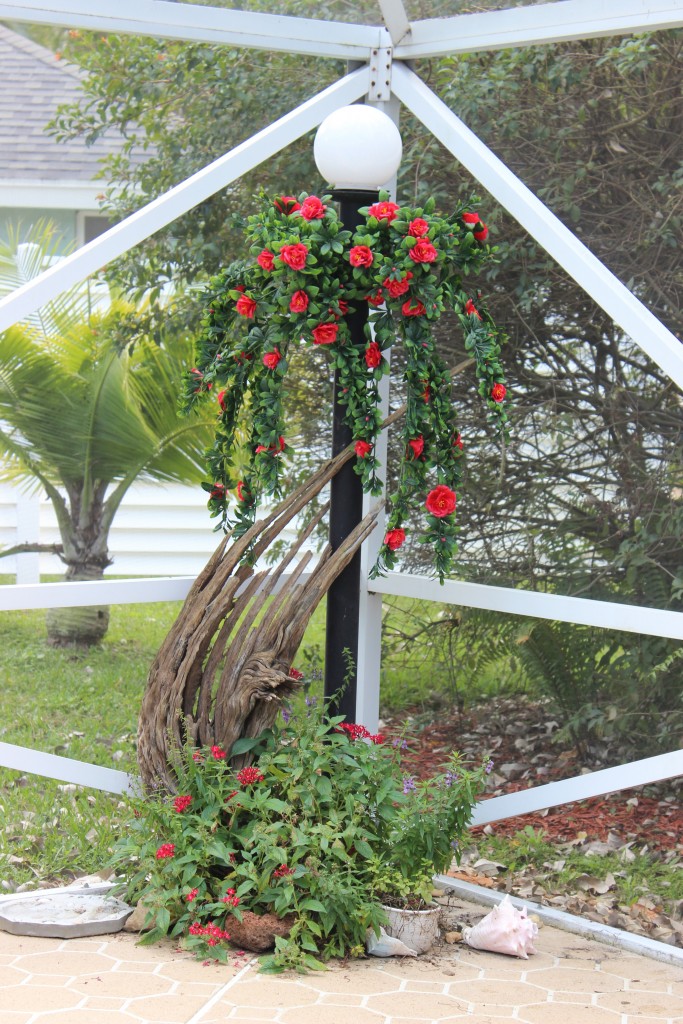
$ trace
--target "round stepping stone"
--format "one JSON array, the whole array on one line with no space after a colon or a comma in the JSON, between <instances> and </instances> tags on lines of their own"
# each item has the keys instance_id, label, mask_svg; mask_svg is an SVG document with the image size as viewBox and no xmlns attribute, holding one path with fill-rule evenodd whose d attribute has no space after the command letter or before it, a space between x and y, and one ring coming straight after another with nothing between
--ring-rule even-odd
<instances>
[{"instance_id":1,"label":"round stepping stone","mask_svg":"<svg viewBox=\"0 0 683 1024\"><path fill-rule=\"evenodd\" d=\"M72 938L119 932L133 909L113 896L88 893L66 892L38 895L0 904L0 929L13 934L32 936Z\"/></svg>"}]
</instances>

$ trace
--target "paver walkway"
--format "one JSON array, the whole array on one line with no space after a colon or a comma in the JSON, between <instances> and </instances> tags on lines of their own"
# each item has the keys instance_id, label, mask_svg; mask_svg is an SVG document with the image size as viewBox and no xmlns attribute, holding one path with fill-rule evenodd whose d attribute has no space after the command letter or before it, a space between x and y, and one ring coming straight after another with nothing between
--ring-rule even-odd
<instances>
[{"instance_id":1,"label":"paver walkway","mask_svg":"<svg viewBox=\"0 0 683 1024\"><path fill-rule=\"evenodd\" d=\"M223 1024L234 1021L268 1024L414 1024L473 1021L477 1024L500 1024L512 1020L526 1024L683 1024L683 970L548 927L542 927L536 942L538 953L527 961L469 949L463 945L440 946L435 954L418 959L366 960L332 964L328 972L274 977L257 974L257 962L204 966L167 943L141 948L129 934L72 940L17 937L0 931L0 1024Z\"/></svg>"}]
</instances>

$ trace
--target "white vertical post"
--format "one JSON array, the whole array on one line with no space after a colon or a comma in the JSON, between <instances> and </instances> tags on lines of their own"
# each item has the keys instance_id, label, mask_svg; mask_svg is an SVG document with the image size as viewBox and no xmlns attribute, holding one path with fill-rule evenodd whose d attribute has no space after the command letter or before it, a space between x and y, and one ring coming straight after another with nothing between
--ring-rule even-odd
<instances>
[{"instance_id":1,"label":"white vertical post","mask_svg":"<svg viewBox=\"0 0 683 1024\"><path fill-rule=\"evenodd\" d=\"M19 491L16 501L16 544L33 543L40 543L40 498L39 494L28 495ZM16 584L29 584L40 583L40 555L35 553L16 554Z\"/></svg>"},{"instance_id":2,"label":"white vertical post","mask_svg":"<svg viewBox=\"0 0 683 1024\"><path fill-rule=\"evenodd\" d=\"M373 733L377 730L379 718L382 628L382 595L368 589L368 574L375 562L385 533L385 514L383 508L378 518L376 527L361 548L361 566L356 711L356 721L363 724ZM388 430L383 430L377 440L375 453L382 466L383 478L387 479ZM383 419L389 414L390 378L386 375L380 383L380 409ZM393 95L388 102L372 103L399 124L400 103ZM386 486L380 499L365 495L363 515L377 500L384 501ZM392 195L396 196L396 175L386 186ZM384 356L390 361L392 352L386 351Z\"/></svg>"}]
</instances>

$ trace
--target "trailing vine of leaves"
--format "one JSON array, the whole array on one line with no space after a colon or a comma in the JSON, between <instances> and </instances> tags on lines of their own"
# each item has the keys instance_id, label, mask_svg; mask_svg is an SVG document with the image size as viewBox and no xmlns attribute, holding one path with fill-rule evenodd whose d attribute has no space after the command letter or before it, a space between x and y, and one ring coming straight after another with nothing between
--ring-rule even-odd
<instances>
[{"instance_id":1,"label":"trailing vine of leaves","mask_svg":"<svg viewBox=\"0 0 683 1024\"><path fill-rule=\"evenodd\" d=\"M504 340L478 294L467 289L463 281L495 259L495 249L487 243L488 229L469 203L446 218L436 213L432 199L419 208L398 207L382 192L377 202L361 211L366 220L353 234L344 228L328 196L270 197L260 194L260 211L249 218L246 238L250 258L232 264L210 281L195 365L186 376L185 405L189 410L208 395L217 405L218 417L215 440L207 455L212 481L204 483L211 515L221 519L216 529L233 529L238 537L250 527L263 496L280 496L280 460L293 452L287 442L282 392L291 348L299 345L325 347L339 376L340 398L356 449L356 468L366 492L377 495L383 490L375 449L380 428L379 383L390 367L385 352L400 341L405 347L406 416L403 428L404 454L395 493L390 496L387 530L373 574L393 569L406 536L405 523L411 509L422 508L424 529L421 540L433 546L435 571L442 581L451 568L456 551L455 495L462 476L463 446L451 397L451 375L436 349L431 329L445 310L455 310L471 357L487 417L495 430L506 430L505 387L499 351ZM352 338L346 315L362 308L369 312L363 341ZM248 468L240 475L235 466L239 451Z\"/></svg>"}]
</instances>

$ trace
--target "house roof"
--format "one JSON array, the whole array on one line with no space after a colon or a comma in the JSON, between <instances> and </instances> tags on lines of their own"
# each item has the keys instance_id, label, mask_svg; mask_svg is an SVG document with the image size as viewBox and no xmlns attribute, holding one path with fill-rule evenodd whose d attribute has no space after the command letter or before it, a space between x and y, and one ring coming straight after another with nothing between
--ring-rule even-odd
<instances>
[{"instance_id":1,"label":"house roof","mask_svg":"<svg viewBox=\"0 0 683 1024\"><path fill-rule=\"evenodd\" d=\"M0 181L91 182L101 168L102 158L121 151L125 140L115 132L107 133L88 147L81 138L59 143L45 131L46 124L55 116L58 106L78 99L82 74L78 68L58 59L54 53L0 24Z\"/></svg>"}]
</instances>

